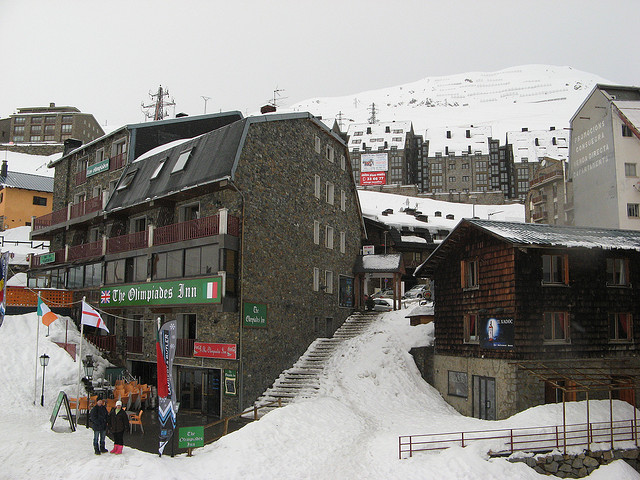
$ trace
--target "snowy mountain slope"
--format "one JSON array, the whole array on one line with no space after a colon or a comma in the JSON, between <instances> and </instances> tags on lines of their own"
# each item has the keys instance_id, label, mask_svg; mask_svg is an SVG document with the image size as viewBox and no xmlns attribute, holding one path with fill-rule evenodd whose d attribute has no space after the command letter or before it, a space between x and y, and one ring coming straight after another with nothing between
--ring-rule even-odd
<instances>
[{"instance_id":1,"label":"snowy mountain slope","mask_svg":"<svg viewBox=\"0 0 640 480\"><path fill-rule=\"evenodd\" d=\"M566 66L524 65L493 72L472 72L440 77L428 77L412 83L378 90L362 92L342 97L308 99L291 106L286 110L307 111L322 117L330 126L341 111L343 122L342 131L346 130L348 124L367 122L371 116L371 104L376 104L376 116L379 121L408 120L413 122L415 132L422 135L427 128L451 126L491 126L493 131L493 137L504 139L506 131L519 131L523 128L548 130L552 125L559 129L567 127L570 119L596 83L611 83L601 77Z\"/></svg>"}]
</instances>

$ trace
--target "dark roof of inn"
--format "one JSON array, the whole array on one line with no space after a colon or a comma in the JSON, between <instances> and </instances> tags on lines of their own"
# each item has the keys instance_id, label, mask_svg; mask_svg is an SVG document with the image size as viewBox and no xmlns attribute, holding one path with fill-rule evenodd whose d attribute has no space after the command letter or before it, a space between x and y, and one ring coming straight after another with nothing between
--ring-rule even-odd
<instances>
[{"instance_id":1,"label":"dark roof of inn","mask_svg":"<svg viewBox=\"0 0 640 480\"><path fill-rule=\"evenodd\" d=\"M54 188L54 179L50 177L18 172L13 172L9 171L6 177L0 177L0 183L3 188L6 187L17 188L42 192L47 192L52 193Z\"/></svg>"},{"instance_id":2,"label":"dark roof of inn","mask_svg":"<svg viewBox=\"0 0 640 480\"><path fill-rule=\"evenodd\" d=\"M117 186L106 207L107 211L119 210L166 197L179 195L183 192L204 188L226 180L233 180L238 160L243 148L248 129L250 124L295 119L309 119L331 133L327 127L308 113L293 113L268 115L245 118L194 138L176 141L156 148L140 156L127 166L122 175ZM183 170L172 172L182 153L191 152ZM165 162L155 179L151 178L162 162ZM134 177L125 188L125 182L130 175Z\"/></svg>"},{"instance_id":3,"label":"dark roof of inn","mask_svg":"<svg viewBox=\"0 0 640 480\"><path fill-rule=\"evenodd\" d=\"M457 239L462 232L470 228L477 228L494 237L517 246L526 247L549 248L593 248L610 250L615 249L640 251L640 231L612 229L595 227L581 227L511 222L504 222L474 219L463 219L449 235L416 271L416 276L423 272L426 276L432 275L441 261L451 250L458 243Z\"/></svg>"}]
</instances>

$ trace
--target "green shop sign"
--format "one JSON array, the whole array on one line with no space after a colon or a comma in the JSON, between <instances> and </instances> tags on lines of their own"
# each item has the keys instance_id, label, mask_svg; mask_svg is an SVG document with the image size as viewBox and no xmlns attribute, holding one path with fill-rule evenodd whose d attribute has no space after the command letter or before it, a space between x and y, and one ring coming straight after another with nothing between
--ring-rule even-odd
<instances>
[{"instance_id":1,"label":"green shop sign","mask_svg":"<svg viewBox=\"0 0 640 480\"><path fill-rule=\"evenodd\" d=\"M102 161L94 164L87 167L86 174L87 177L89 177L105 171L109 170L109 159L106 159Z\"/></svg>"},{"instance_id":2,"label":"green shop sign","mask_svg":"<svg viewBox=\"0 0 640 480\"><path fill-rule=\"evenodd\" d=\"M133 284L101 289L101 298L100 302L102 306L140 306L194 304L219 304L222 300L222 276L205 278Z\"/></svg>"},{"instance_id":3,"label":"green shop sign","mask_svg":"<svg viewBox=\"0 0 640 480\"><path fill-rule=\"evenodd\" d=\"M243 325L247 327L267 327L267 307L265 304L245 303L244 302Z\"/></svg>"},{"instance_id":4,"label":"green shop sign","mask_svg":"<svg viewBox=\"0 0 640 480\"><path fill-rule=\"evenodd\" d=\"M204 447L204 426L193 426L191 427L185 427L179 428L179 432L178 435L179 439L178 448L187 448Z\"/></svg>"},{"instance_id":5,"label":"green shop sign","mask_svg":"<svg viewBox=\"0 0 640 480\"><path fill-rule=\"evenodd\" d=\"M48 254L43 254L39 256L39 261L41 265L55 262L55 253L46 253Z\"/></svg>"},{"instance_id":6,"label":"green shop sign","mask_svg":"<svg viewBox=\"0 0 640 480\"><path fill-rule=\"evenodd\" d=\"M230 396L237 396L236 382L237 380L237 371L230 369L224 369L224 394Z\"/></svg>"}]
</instances>

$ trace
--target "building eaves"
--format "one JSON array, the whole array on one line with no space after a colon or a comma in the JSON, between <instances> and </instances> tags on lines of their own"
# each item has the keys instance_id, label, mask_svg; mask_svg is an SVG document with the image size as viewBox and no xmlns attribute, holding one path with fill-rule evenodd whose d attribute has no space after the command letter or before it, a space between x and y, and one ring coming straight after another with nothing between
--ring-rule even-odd
<instances>
[{"instance_id":1,"label":"building eaves","mask_svg":"<svg viewBox=\"0 0 640 480\"><path fill-rule=\"evenodd\" d=\"M6 177L0 177L0 184L4 188L9 187L43 192L52 193L54 189L54 179L50 177L18 172L13 172L9 171Z\"/></svg>"}]
</instances>

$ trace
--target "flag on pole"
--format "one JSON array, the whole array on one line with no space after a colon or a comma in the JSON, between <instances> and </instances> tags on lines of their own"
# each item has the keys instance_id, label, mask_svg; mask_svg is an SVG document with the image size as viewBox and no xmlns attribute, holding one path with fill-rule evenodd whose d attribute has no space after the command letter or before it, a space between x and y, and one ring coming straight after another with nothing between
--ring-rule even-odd
<instances>
[{"instance_id":1,"label":"flag on pole","mask_svg":"<svg viewBox=\"0 0 640 480\"><path fill-rule=\"evenodd\" d=\"M41 317L42 322L45 326L49 326L53 322L58 319L58 316L50 310L48 306L47 306L38 295L37 315Z\"/></svg>"},{"instance_id":2,"label":"flag on pole","mask_svg":"<svg viewBox=\"0 0 640 480\"><path fill-rule=\"evenodd\" d=\"M110 333L104 321L98 312L83 300L82 303L82 307L81 324L95 327L100 328L104 330L108 333Z\"/></svg>"},{"instance_id":3,"label":"flag on pole","mask_svg":"<svg viewBox=\"0 0 640 480\"><path fill-rule=\"evenodd\" d=\"M5 252L0 255L0 326L2 325L4 318L6 310L6 286L8 270L9 252Z\"/></svg>"}]
</instances>

